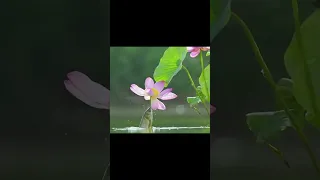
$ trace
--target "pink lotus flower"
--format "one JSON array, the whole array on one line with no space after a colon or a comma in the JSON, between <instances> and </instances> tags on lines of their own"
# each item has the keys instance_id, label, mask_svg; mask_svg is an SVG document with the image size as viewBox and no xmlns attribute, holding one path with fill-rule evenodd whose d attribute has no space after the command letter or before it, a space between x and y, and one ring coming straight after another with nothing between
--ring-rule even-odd
<instances>
[{"instance_id":1,"label":"pink lotus flower","mask_svg":"<svg viewBox=\"0 0 320 180\"><path fill-rule=\"evenodd\" d=\"M161 110L165 110L166 108L164 104L160 101L157 99L165 100L169 100L174 99L178 96L170 91L172 91L172 88L170 88L163 90L164 88L165 82L163 81L161 81L154 83L153 79L149 77L145 79L145 89L140 88L140 87L135 84L132 84L130 88L130 90L139 96L144 96L144 99L147 100L151 100L151 107L153 110L157 110L157 109Z\"/></svg>"},{"instance_id":2,"label":"pink lotus flower","mask_svg":"<svg viewBox=\"0 0 320 180\"><path fill-rule=\"evenodd\" d=\"M108 89L101 85L91 80L89 77L82 73L77 71L74 71L69 73L68 72L67 77L70 79L64 81L64 84L66 88L70 93L83 102L92 107L102 109L109 109L110 95L109 97L110 92Z\"/></svg>"},{"instance_id":3,"label":"pink lotus flower","mask_svg":"<svg viewBox=\"0 0 320 180\"><path fill-rule=\"evenodd\" d=\"M191 52L190 55L190 57L194 58L198 56L199 55L201 51L206 51L210 50L210 47L187 47L187 51L190 52Z\"/></svg>"},{"instance_id":4,"label":"pink lotus flower","mask_svg":"<svg viewBox=\"0 0 320 180\"><path fill-rule=\"evenodd\" d=\"M216 108L214 106L210 105L210 114L214 113L216 110Z\"/></svg>"}]
</instances>

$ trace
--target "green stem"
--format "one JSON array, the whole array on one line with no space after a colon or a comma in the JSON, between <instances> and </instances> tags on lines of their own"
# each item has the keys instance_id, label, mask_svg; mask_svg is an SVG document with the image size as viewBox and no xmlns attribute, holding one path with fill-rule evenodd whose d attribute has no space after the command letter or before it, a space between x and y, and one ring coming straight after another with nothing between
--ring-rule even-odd
<instances>
[{"instance_id":1,"label":"green stem","mask_svg":"<svg viewBox=\"0 0 320 180\"><path fill-rule=\"evenodd\" d=\"M308 154L311 159L312 163L318 174L320 177L320 169L317 163L317 161L313 152L310 146L306 137L303 132L300 128L295 122L297 122L297 117L292 113L289 110L288 106L281 95L277 93L277 89L276 91L277 86L263 58L257 45L251 32L243 20L237 15L233 12L232 11L232 16L235 17L235 18L242 27L247 37L248 38L254 52L257 60L259 64L263 70L265 77L273 89L276 93L277 96L280 100L284 107L284 109L290 120L293 126L298 134L306 149Z\"/></svg>"},{"instance_id":2,"label":"green stem","mask_svg":"<svg viewBox=\"0 0 320 180\"><path fill-rule=\"evenodd\" d=\"M195 90L196 92L197 90L197 89L193 80L187 68L186 68L183 64L182 67L186 72L188 76L192 86Z\"/></svg>"},{"instance_id":3,"label":"green stem","mask_svg":"<svg viewBox=\"0 0 320 180\"><path fill-rule=\"evenodd\" d=\"M315 167L316 170L319 177L320 177L320 169L315 155L312 150L312 149L309 144L307 137L305 135L301 130L301 129L298 130L301 131L297 133L300 134L300 137L302 141L306 148L307 152L310 157L314 167Z\"/></svg>"},{"instance_id":4,"label":"green stem","mask_svg":"<svg viewBox=\"0 0 320 180\"><path fill-rule=\"evenodd\" d=\"M110 161L109 163L105 170L103 175L102 180L104 180L105 177L108 170L110 166Z\"/></svg>"},{"instance_id":5,"label":"green stem","mask_svg":"<svg viewBox=\"0 0 320 180\"><path fill-rule=\"evenodd\" d=\"M286 167L291 168L290 164L288 162L285 158L282 152L278 149L269 143L267 142L265 142L265 143L273 152L277 154L284 163L286 166Z\"/></svg>"},{"instance_id":6,"label":"green stem","mask_svg":"<svg viewBox=\"0 0 320 180\"><path fill-rule=\"evenodd\" d=\"M197 91L197 89L193 80L187 68L183 65L182 66L182 67L186 72L188 76L192 86L194 89L196 93ZM207 107L205 103L201 97L198 97L202 99L201 100L208 114L210 114L210 112Z\"/></svg>"},{"instance_id":7,"label":"green stem","mask_svg":"<svg viewBox=\"0 0 320 180\"><path fill-rule=\"evenodd\" d=\"M205 89L208 96L209 94L208 88L209 90L207 83L204 71L204 67L203 58L202 52L200 50L200 59L202 71L205 84ZM208 97L209 99L211 98L209 97Z\"/></svg>"},{"instance_id":8,"label":"green stem","mask_svg":"<svg viewBox=\"0 0 320 180\"><path fill-rule=\"evenodd\" d=\"M150 131L150 127L152 130L153 121L153 117L154 119L153 115L152 102L150 98L150 122L151 120L149 127L148 127Z\"/></svg>"},{"instance_id":9,"label":"green stem","mask_svg":"<svg viewBox=\"0 0 320 180\"><path fill-rule=\"evenodd\" d=\"M309 99L311 102L313 111L316 117L317 117L319 108L318 109L318 105L316 101L316 93L315 93L313 84L311 78L311 74L308 67L307 60L305 55L304 50L302 39L302 36L300 27L301 27L300 23L299 12L298 1L296 0L292 0L292 5L293 13L295 24L295 29L296 31L295 35L297 43L298 48L297 48L300 59L302 59L302 67L305 73L305 81L307 86L308 96L309 94Z\"/></svg>"},{"instance_id":10,"label":"green stem","mask_svg":"<svg viewBox=\"0 0 320 180\"><path fill-rule=\"evenodd\" d=\"M254 52L256 58L259 64L262 69L265 76L270 85L275 89L276 87L276 83L275 83L271 74L261 54L258 46L257 45L251 32L243 20L237 15L233 12L232 13L232 14L238 22L242 27L251 45Z\"/></svg>"}]
</instances>

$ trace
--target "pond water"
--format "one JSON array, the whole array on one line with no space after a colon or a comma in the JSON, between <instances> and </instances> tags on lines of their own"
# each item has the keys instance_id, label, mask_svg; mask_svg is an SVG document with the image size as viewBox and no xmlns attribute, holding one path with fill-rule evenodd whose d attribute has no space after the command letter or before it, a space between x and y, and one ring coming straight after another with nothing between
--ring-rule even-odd
<instances>
[{"instance_id":1,"label":"pond water","mask_svg":"<svg viewBox=\"0 0 320 180\"><path fill-rule=\"evenodd\" d=\"M191 109L183 114L177 114L175 111L171 112L170 111L164 112L157 112L154 117L153 128L149 130L147 129L139 128L141 117L144 111L143 109L122 109L120 111L116 108L111 108L110 115L111 119L110 120L110 132L113 133L210 133L210 118L203 110L200 115L196 113Z\"/></svg>"},{"instance_id":2,"label":"pond water","mask_svg":"<svg viewBox=\"0 0 320 180\"><path fill-rule=\"evenodd\" d=\"M111 129L111 133L210 133L210 127L206 126L200 126L196 127L154 127L150 130L144 128L134 127L117 128L113 128Z\"/></svg>"}]
</instances>

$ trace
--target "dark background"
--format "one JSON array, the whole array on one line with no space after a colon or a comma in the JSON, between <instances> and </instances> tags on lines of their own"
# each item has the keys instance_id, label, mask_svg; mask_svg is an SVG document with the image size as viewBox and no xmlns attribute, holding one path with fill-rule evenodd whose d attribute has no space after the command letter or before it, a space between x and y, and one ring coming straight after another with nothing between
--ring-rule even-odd
<instances>
[{"instance_id":1,"label":"dark background","mask_svg":"<svg viewBox=\"0 0 320 180\"><path fill-rule=\"evenodd\" d=\"M76 70L84 73L97 82L103 85L109 89L109 31L108 4L97 1L79 1L75 2L59 0L40 1L13 1L1 6L1 26L0 30L1 36L0 70L1 80L1 116L0 120L1 146L0 150L1 162L1 179L17 179L21 177L33 179L101 179L104 169L109 161L109 111L96 109L88 106L77 99L65 90L63 82L66 78L66 73Z\"/></svg>"},{"instance_id":2,"label":"dark background","mask_svg":"<svg viewBox=\"0 0 320 180\"><path fill-rule=\"evenodd\" d=\"M315 172L303 146L294 132L291 130L286 131L278 141L272 141L274 145L282 150L292 167L289 171L279 158L265 146L256 144L254 135L248 129L245 119L245 115L250 112L269 111L276 110L274 97L270 87L262 75L261 70L255 58L250 45L240 25L232 18L229 23L216 38L211 45L212 84L211 88L213 92L213 104L217 107L217 111L213 115L211 121L212 138L211 151L211 179L222 179L243 177L262 180L267 179L285 179L289 178L298 179L313 179ZM280 0L233 0L232 5L232 9L246 22L253 34L264 58L272 73L276 81L283 77L289 77L286 72L283 59L284 53L293 35L294 29L294 24L290 0L278 1ZM319 160L319 132L307 127L306 132L311 141L312 148L316 153ZM301 20L303 20L313 12L312 0L300 0L300 10Z\"/></svg>"}]
</instances>

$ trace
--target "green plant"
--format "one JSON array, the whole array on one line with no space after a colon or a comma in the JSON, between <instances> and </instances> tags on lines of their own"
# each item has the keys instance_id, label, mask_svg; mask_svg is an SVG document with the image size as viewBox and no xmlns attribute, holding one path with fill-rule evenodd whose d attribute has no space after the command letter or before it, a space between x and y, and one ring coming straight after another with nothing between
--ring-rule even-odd
<instances>
[{"instance_id":1,"label":"green plant","mask_svg":"<svg viewBox=\"0 0 320 180\"><path fill-rule=\"evenodd\" d=\"M320 169L315 156L304 133L304 127L306 123L310 123L314 127L320 129L320 81L318 78L320 74L320 9L317 9L300 25L299 13L297 0L292 0L292 7L295 26L295 33L284 55L284 62L288 73L292 79L283 78L276 82L274 80L271 73L268 68L249 28L241 18L230 10L221 10L229 8L231 0L226 1L222 0L215 0L215 3L211 3L211 10L215 18L211 18L212 27L211 31L218 32L227 24L222 22L228 22L230 16L234 17L243 29L250 43L265 78L273 90L282 107L282 111L266 112L257 112L247 114L247 123L250 129L257 137L258 142L262 142L268 145L286 164L289 168L288 162L284 158L280 150L271 145L269 142L272 137L288 128L292 128L296 131L303 143L311 159L313 165L320 178ZM213 33L212 41L216 34Z\"/></svg>"}]
</instances>

